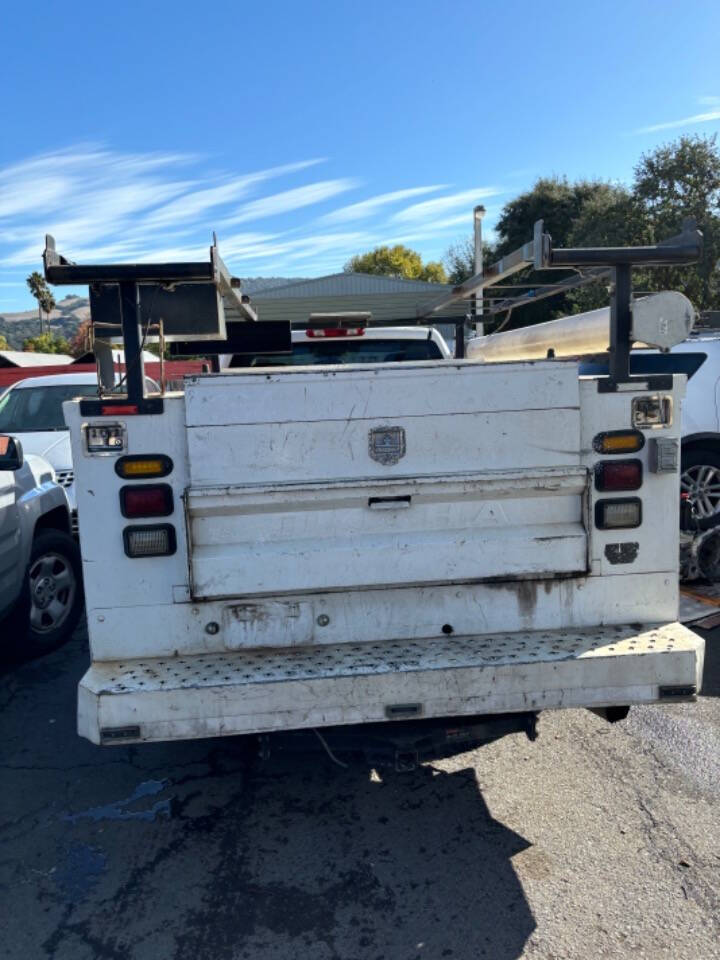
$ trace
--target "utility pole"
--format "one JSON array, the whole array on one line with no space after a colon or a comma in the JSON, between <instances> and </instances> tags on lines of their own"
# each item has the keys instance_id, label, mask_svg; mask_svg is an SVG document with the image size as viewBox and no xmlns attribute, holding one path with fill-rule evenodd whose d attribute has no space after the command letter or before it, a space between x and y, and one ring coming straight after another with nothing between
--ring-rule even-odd
<instances>
[{"instance_id":1,"label":"utility pole","mask_svg":"<svg viewBox=\"0 0 720 960\"><path fill-rule=\"evenodd\" d=\"M473 213L474 219L474 272L476 276L482 273L483 269L482 226L482 221L486 211L484 205L477 205L474 209ZM475 336L484 336L484 331L482 318L483 314L483 292L481 287L479 292L473 295L473 310L475 321Z\"/></svg>"}]
</instances>

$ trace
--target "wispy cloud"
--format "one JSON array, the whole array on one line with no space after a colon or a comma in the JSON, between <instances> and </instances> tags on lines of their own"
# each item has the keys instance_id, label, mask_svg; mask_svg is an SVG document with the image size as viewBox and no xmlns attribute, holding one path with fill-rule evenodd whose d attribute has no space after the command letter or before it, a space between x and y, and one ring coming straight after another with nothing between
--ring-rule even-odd
<instances>
[{"instance_id":1,"label":"wispy cloud","mask_svg":"<svg viewBox=\"0 0 720 960\"><path fill-rule=\"evenodd\" d=\"M414 204L396 213L391 219L396 222L411 222L424 220L444 214L460 207L470 208L484 198L497 195L503 191L496 187L479 187L453 194Z\"/></svg>"},{"instance_id":2,"label":"wispy cloud","mask_svg":"<svg viewBox=\"0 0 720 960\"><path fill-rule=\"evenodd\" d=\"M296 175L323 161L311 159L238 174L197 172L199 157L189 154L123 154L93 145L82 144L76 147L48 152L0 169L0 263L7 268L39 263L44 232L54 233L65 249L80 260L87 253L92 258L148 258L162 245L184 238L191 241L202 232L209 238L214 223L232 211L232 204L256 191L267 180ZM303 205L299 197L288 190L288 209Z\"/></svg>"},{"instance_id":3,"label":"wispy cloud","mask_svg":"<svg viewBox=\"0 0 720 960\"><path fill-rule=\"evenodd\" d=\"M322 181L285 191L250 202L244 205L234 214L222 221L225 225L257 220L285 213L319 203L358 186L358 181L346 178L332 180Z\"/></svg>"},{"instance_id":4,"label":"wispy cloud","mask_svg":"<svg viewBox=\"0 0 720 960\"><path fill-rule=\"evenodd\" d=\"M103 145L85 143L32 156L0 168L0 289L21 310L31 302L23 280L29 269L39 269L44 233L54 233L62 252L81 262L206 259L212 231L217 228L223 258L238 276L277 273L308 276L339 270L352 255L385 243L406 242L416 246L424 256L437 256L449 231L470 231L473 205L502 191L494 187L454 190L443 184L412 185L386 192L366 190L341 207L336 199L362 187L356 178L311 179L320 159L301 159L260 169L219 168L215 159L188 153L138 153L114 151ZM270 193L269 185L277 181L277 188Z\"/></svg>"},{"instance_id":5,"label":"wispy cloud","mask_svg":"<svg viewBox=\"0 0 720 960\"><path fill-rule=\"evenodd\" d=\"M68 210L68 201L72 200L72 210L96 208L98 199L105 208L104 213L113 213L113 200L124 209L136 210L147 204L149 194L145 193L136 204L132 195L153 189L158 191L154 203L161 203L191 186L187 180L174 181L168 178L168 170L174 171L192 161L193 157L187 154L153 154L141 155L119 154L91 145L81 145L77 148L52 151L0 169L0 231L3 219L13 216Z\"/></svg>"},{"instance_id":6,"label":"wispy cloud","mask_svg":"<svg viewBox=\"0 0 720 960\"><path fill-rule=\"evenodd\" d=\"M699 104L717 108L708 111L694 114L678 119L661 122L637 128L633 133L642 134L652 133L720 120L720 96L702 96L697 99Z\"/></svg>"},{"instance_id":7,"label":"wispy cloud","mask_svg":"<svg viewBox=\"0 0 720 960\"><path fill-rule=\"evenodd\" d=\"M191 223L199 216L214 208L236 200L247 194L251 187L273 178L301 171L322 162L319 158L307 161L282 165L231 179L217 186L196 190L181 197L152 213L146 220L144 227L155 230L179 223Z\"/></svg>"},{"instance_id":8,"label":"wispy cloud","mask_svg":"<svg viewBox=\"0 0 720 960\"><path fill-rule=\"evenodd\" d=\"M398 190L382 194L338 209L327 214L321 218L321 222L329 224L349 222L372 217L383 208L392 204L418 196L445 189L447 185L432 185Z\"/></svg>"}]
</instances>

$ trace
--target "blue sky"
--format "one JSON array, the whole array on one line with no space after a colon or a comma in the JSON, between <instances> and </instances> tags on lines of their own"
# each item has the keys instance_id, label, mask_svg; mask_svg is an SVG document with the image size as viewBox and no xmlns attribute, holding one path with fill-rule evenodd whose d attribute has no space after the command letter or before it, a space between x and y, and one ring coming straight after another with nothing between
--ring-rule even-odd
<instances>
[{"instance_id":1,"label":"blue sky","mask_svg":"<svg viewBox=\"0 0 720 960\"><path fill-rule=\"evenodd\" d=\"M405 242L429 258L440 258L451 242L469 234L474 203L485 203L489 229L504 203L544 174L629 180L640 153L686 132L713 133L720 129L720 5L717 0L568 2L386 0L277 2L147 3L41 2L4 5L0 21L2 35L0 133L0 313L33 307L23 279L39 265L45 231L54 232L60 250L78 261L206 256L213 228L225 260L238 275L315 276L340 270L348 257L383 242Z\"/></svg>"}]
</instances>

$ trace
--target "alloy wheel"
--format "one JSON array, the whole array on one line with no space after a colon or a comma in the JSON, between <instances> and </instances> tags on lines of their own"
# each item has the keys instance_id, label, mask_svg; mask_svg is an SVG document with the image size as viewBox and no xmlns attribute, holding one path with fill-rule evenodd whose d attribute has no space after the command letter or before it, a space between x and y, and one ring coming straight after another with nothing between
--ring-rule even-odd
<instances>
[{"instance_id":1,"label":"alloy wheel","mask_svg":"<svg viewBox=\"0 0 720 960\"><path fill-rule=\"evenodd\" d=\"M30 597L31 601L30 618L31 628L38 633L46 633L57 629L63 624L72 610L78 586L75 573L68 559L60 554L52 552L38 557L31 565L29 575Z\"/></svg>"}]
</instances>

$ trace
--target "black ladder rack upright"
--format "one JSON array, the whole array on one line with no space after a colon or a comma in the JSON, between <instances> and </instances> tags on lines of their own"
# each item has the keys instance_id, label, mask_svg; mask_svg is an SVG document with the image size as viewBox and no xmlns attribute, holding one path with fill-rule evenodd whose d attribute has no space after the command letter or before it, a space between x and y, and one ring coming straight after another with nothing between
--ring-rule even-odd
<instances>
[{"instance_id":1,"label":"black ladder rack upright","mask_svg":"<svg viewBox=\"0 0 720 960\"><path fill-rule=\"evenodd\" d=\"M54 237L47 235L43 257L45 278L50 283L57 285L88 285L91 289L91 303L98 302L103 292L117 288L118 298L113 301L118 313L118 326L122 335L125 360L126 403L136 408L138 413L150 414L163 412L163 397L146 396L141 327L141 287L153 287L152 299L159 290L162 295L184 289L206 293L206 303L212 304L214 297L218 318L218 331L214 338L226 339L225 319L239 321L257 321L257 316L249 301L240 291L240 281L232 276L219 255L214 237L208 261L162 263L76 264L57 252ZM82 412L87 415L104 414L103 400L82 400ZM208 340L207 332L199 335L193 328L192 309L188 309L188 328L182 334L186 340ZM181 296L178 301L182 309Z\"/></svg>"}]
</instances>

